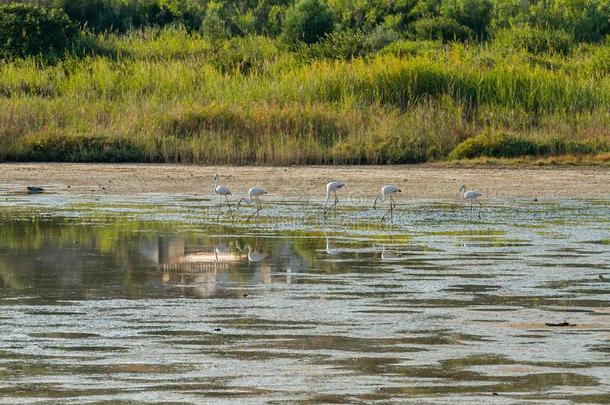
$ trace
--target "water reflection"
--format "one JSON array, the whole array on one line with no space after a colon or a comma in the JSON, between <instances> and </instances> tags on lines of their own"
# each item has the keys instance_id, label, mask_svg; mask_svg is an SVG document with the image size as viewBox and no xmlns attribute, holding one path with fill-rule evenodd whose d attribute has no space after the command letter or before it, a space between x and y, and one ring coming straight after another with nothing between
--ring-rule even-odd
<instances>
[{"instance_id":1,"label":"water reflection","mask_svg":"<svg viewBox=\"0 0 610 405\"><path fill-rule=\"evenodd\" d=\"M4 225L2 229L3 244L0 251L0 285L13 293L17 290L29 290L33 293L51 298L81 298L99 295L111 297L173 296L178 293L203 297L226 296L233 287L277 283L295 283L299 281L299 275L310 266L312 257L302 257L289 240L269 240L261 243L260 238L219 237L202 232L185 235L167 235L165 229L152 229L147 232L124 232L119 224L91 227L60 218L50 218L39 220L23 220ZM235 290L234 296L241 292Z\"/></svg>"},{"instance_id":2,"label":"water reflection","mask_svg":"<svg viewBox=\"0 0 610 405\"><path fill-rule=\"evenodd\" d=\"M610 252L607 204L568 201L544 210L509 212L491 205L485 213L495 222L475 225L462 219L448 219L445 208L423 207L433 220L418 219L389 229L337 221L321 230L306 223L294 228L270 209L269 215L277 229L262 229L260 225L209 223L210 218L177 215L159 222L157 212L144 221L143 214L93 216L73 208L69 216L58 206L10 216L0 214L0 402L85 402L102 398L111 402L159 402L171 395L174 401L190 403L230 399L240 402L457 402L487 401L493 396L504 402L608 402L610 389L610 317L609 306ZM544 324L565 322L571 326L554 328Z\"/></svg>"}]
</instances>

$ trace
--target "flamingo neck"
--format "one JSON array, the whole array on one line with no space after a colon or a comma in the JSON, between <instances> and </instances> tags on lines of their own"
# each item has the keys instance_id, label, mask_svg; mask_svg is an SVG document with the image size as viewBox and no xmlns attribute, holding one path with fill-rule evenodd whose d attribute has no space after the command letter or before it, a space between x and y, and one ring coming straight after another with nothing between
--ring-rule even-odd
<instances>
[{"instance_id":1,"label":"flamingo neck","mask_svg":"<svg viewBox=\"0 0 610 405\"><path fill-rule=\"evenodd\" d=\"M327 190L327 194L326 198L325 203L324 205L326 206L330 198L330 192L331 194L330 190Z\"/></svg>"},{"instance_id":2,"label":"flamingo neck","mask_svg":"<svg viewBox=\"0 0 610 405\"><path fill-rule=\"evenodd\" d=\"M218 177L215 177L214 190L216 190L218 186Z\"/></svg>"}]
</instances>

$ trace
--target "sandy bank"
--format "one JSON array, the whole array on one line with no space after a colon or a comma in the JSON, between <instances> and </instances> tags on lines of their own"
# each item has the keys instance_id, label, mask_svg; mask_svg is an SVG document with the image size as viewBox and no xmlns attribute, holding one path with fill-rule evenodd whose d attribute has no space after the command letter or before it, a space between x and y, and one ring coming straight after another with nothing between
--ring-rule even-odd
<instances>
[{"instance_id":1,"label":"sandy bank","mask_svg":"<svg viewBox=\"0 0 610 405\"><path fill-rule=\"evenodd\" d=\"M324 194L324 184L332 178L347 182L346 194L361 195L372 195L384 184L395 184L402 188L404 198L454 198L461 183L480 191L489 197L610 197L610 168L500 168L494 167L458 168L427 165L403 166L336 166L261 167L239 166L224 167L132 164L106 164L10 163L0 165L0 184L18 186L39 185L71 193L94 192L118 194L157 192L200 194L212 194L214 173L221 173L221 183L230 187L235 194L245 192L251 185L259 185L268 189L271 194L291 197L320 195Z\"/></svg>"}]
</instances>

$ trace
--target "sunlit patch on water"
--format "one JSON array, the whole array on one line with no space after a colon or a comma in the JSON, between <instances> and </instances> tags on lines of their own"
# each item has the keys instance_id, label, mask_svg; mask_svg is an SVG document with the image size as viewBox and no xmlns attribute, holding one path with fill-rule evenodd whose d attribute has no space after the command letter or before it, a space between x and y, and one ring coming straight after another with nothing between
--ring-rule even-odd
<instances>
[{"instance_id":1,"label":"sunlit patch on water","mask_svg":"<svg viewBox=\"0 0 610 405\"><path fill-rule=\"evenodd\" d=\"M4 401L157 401L198 402L208 400L303 402L411 401L415 402L488 401L608 402L610 389L610 204L605 200L491 201L471 218L468 209L448 201L403 201L394 213L394 224L378 222L384 213L368 205L344 203L324 221L320 201L266 199L260 216L248 220L252 206L231 215L215 206L218 200L188 195L66 195L58 191L32 195L8 188L0 188L0 398Z\"/></svg>"}]
</instances>

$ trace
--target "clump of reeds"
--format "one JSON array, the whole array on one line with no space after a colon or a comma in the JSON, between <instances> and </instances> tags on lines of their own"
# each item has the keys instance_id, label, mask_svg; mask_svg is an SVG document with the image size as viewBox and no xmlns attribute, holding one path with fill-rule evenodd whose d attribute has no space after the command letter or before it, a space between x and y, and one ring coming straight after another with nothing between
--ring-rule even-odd
<instances>
[{"instance_id":1,"label":"clump of reeds","mask_svg":"<svg viewBox=\"0 0 610 405\"><path fill-rule=\"evenodd\" d=\"M604 154L610 152L610 70L608 45L583 45L567 54L533 54L521 49L507 49L498 44L476 45L423 43L419 51L416 42L396 43L376 56L339 61L315 60L286 49L272 39L260 37L236 38L212 46L206 39L178 28L99 36L98 45L107 52L85 57L70 57L50 65L31 59L0 63L0 160L121 161L172 162L221 164L408 163L457 158L580 155Z\"/></svg>"}]
</instances>

